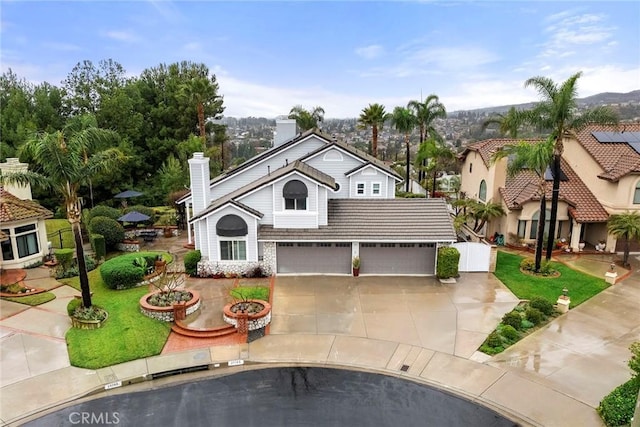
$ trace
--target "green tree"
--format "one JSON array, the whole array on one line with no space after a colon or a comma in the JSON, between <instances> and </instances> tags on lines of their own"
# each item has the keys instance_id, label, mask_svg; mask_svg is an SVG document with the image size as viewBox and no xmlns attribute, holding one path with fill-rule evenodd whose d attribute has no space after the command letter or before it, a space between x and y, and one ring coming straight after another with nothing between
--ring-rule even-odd
<instances>
[{"instance_id":1,"label":"green tree","mask_svg":"<svg viewBox=\"0 0 640 427\"><path fill-rule=\"evenodd\" d=\"M290 111L288 118L296 120L297 127L303 132L315 128L319 128L319 123L323 121L325 112L323 108L319 106L314 107L312 110L306 110L300 105L295 105Z\"/></svg>"},{"instance_id":2,"label":"green tree","mask_svg":"<svg viewBox=\"0 0 640 427\"><path fill-rule=\"evenodd\" d=\"M404 139L406 151L406 174L405 191L408 193L410 189L410 136L417 123L417 118L409 108L399 106L394 108L390 118L392 124L397 131L404 136Z\"/></svg>"},{"instance_id":3,"label":"green tree","mask_svg":"<svg viewBox=\"0 0 640 427\"><path fill-rule=\"evenodd\" d=\"M540 214L538 224L535 258L535 270L537 273L540 269L543 246L546 209L546 186L545 173L551 162L554 150L554 142L551 138L546 141L537 143L530 143L523 141L516 144L509 144L505 145L496 151L492 157L493 162L504 158L508 158L507 171L507 176L512 177L527 170L533 173L537 180L537 193L540 198Z\"/></svg>"},{"instance_id":4,"label":"green tree","mask_svg":"<svg viewBox=\"0 0 640 427\"><path fill-rule=\"evenodd\" d=\"M23 154L28 158L33 169L26 172L3 175L2 181L31 185L51 190L61 198L74 234L75 245L82 295L83 307L92 306L90 289L86 270L80 225L81 217L81 200L78 195L80 187L88 182L91 177L99 173L109 171L122 161L122 153L115 149L94 152L94 147L100 146L105 141L116 136L113 132L97 128L86 128L75 132L68 130L40 134L26 142L22 149Z\"/></svg>"},{"instance_id":5,"label":"green tree","mask_svg":"<svg viewBox=\"0 0 640 427\"><path fill-rule=\"evenodd\" d=\"M559 86L549 78L538 76L526 80L525 87L533 87L539 94L542 100L532 109L527 112L525 120L536 127L550 132L548 139L554 142L553 161L552 165L553 185L549 236L546 254L547 261L551 258L556 227L560 179L561 175L560 168L561 159L564 149L564 136L571 135L575 137L575 133L589 123L604 124L617 124L618 120L615 112L607 107L597 107L585 110L579 110L577 103L577 81L583 73L579 72L571 76Z\"/></svg>"},{"instance_id":6,"label":"green tree","mask_svg":"<svg viewBox=\"0 0 640 427\"><path fill-rule=\"evenodd\" d=\"M425 172L425 178L430 172L432 175L432 190L431 197L435 197L435 193L437 190L437 181L438 173L456 160L455 152L443 143L432 139L428 139L419 146L418 152L416 158L416 168L417 168Z\"/></svg>"},{"instance_id":7,"label":"green tree","mask_svg":"<svg viewBox=\"0 0 640 427\"><path fill-rule=\"evenodd\" d=\"M608 220L607 225L608 232L617 238L624 238L624 243L623 266L629 266L628 262L630 249L630 242L631 240L640 238L640 214L636 211L630 212L628 211L623 213L611 215Z\"/></svg>"},{"instance_id":8,"label":"green tree","mask_svg":"<svg viewBox=\"0 0 640 427\"><path fill-rule=\"evenodd\" d=\"M371 155L377 158L378 154L378 133L384 127L384 122L388 119L389 115L387 114L383 105L377 103L373 104L369 104L369 106L363 109L358 119L358 129L365 129L371 126L372 132Z\"/></svg>"},{"instance_id":9,"label":"green tree","mask_svg":"<svg viewBox=\"0 0 640 427\"><path fill-rule=\"evenodd\" d=\"M215 102L215 93L217 88L211 85L207 77L195 77L181 84L178 94L178 97L182 98L187 104L195 105L197 113L199 135L201 139L203 153L206 149L206 143L205 112L205 104L211 102Z\"/></svg>"},{"instance_id":10,"label":"green tree","mask_svg":"<svg viewBox=\"0 0 640 427\"><path fill-rule=\"evenodd\" d=\"M420 137L419 144L422 145L427 137L436 141L443 141L442 137L435 128L434 123L437 118L445 119L447 115L445 107L439 100L438 96L434 94L430 94L424 101L410 100L407 106L415 113L418 129L419 127ZM424 172L421 168L417 179L421 182L424 177ZM421 165L425 168L427 159L423 159Z\"/></svg>"},{"instance_id":11,"label":"green tree","mask_svg":"<svg viewBox=\"0 0 640 427\"><path fill-rule=\"evenodd\" d=\"M518 133L524 122L523 112L512 107L504 114L498 113L485 120L482 124L482 130L484 131L489 127L493 125L497 125L499 134L503 136L508 136L513 139L518 138Z\"/></svg>"}]
</instances>

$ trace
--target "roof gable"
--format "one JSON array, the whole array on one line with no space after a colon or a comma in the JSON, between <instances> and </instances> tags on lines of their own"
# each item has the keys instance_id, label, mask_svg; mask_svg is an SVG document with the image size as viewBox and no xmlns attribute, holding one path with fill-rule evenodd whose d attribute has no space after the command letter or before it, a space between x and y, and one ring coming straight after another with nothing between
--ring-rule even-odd
<instances>
[{"instance_id":1,"label":"roof gable","mask_svg":"<svg viewBox=\"0 0 640 427\"><path fill-rule=\"evenodd\" d=\"M36 202L31 200L22 200L7 191L2 187L0 187L0 223L12 222L29 219L49 218L53 217L53 213Z\"/></svg>"}]
</instances>

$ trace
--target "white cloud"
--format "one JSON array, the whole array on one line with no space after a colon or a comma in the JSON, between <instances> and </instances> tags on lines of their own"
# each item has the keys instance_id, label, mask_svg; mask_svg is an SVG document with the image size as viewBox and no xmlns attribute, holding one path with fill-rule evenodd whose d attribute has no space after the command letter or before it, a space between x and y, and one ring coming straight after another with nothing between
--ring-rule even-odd
<instances>
[{"instance_id":1,"label":"white cloud","mask_svg":"<svg viewBox=\"0 0 640 427\"><path fill-rule=\"evenodd\" d=\"M613 38L616 27L605 24L607 16L600 14L580 14L576 15L573 11L566 11L561 13L549 16L545 21L549 24L543 30L544 33L549 34L549 38L542 46L542 50L539 56L543 58L550 57L555 58L573 56L577 47L588 47L592 50L600 47L604 48L610 43Z\"/></svg>"},{"instance_id":2,"label":"white cloud","mask_svg":"<svg viewBox=\"0 0 640 427\"><path fill-rule=\"evenodd\" d=\"M355 53L359 56L366 59L374 59L381 56L384 52L384 48L379 45L370 45L368 46L362 47L355 49Z\"/></svg>"},{"instance_id":3,"label":"white cloud","mask_svg":"<svg viewBox=\"0 0 640 427\"><path fill-rule=\"evenodd\" d=\"M73 44L69 43L57 42L52 42L51 41L43 43L43 47L47 48L48 49L59 51L69 52L82 50L80 46Z\"/></svg>"},{"instance_id":4,"label":"white cloud","mask_svg":"<svg viewBox=\"0 0 640 427\"><path fill-rule=\"evenodd\" d=\"M112 30L104 32L104 36L108 38L118 41L125 42L135 42L139 40L139 37L134 33L128 30Z\"/></svg>"}]
</instances>

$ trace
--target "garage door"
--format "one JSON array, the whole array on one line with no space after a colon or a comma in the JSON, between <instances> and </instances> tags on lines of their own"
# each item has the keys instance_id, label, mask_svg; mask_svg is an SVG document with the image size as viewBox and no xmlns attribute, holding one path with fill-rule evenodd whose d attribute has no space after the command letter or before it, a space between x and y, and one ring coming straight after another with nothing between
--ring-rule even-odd
<instances>
[{"instance_id":1,"label":"garage door","mask_svg":"<svg viewBox=\"0 0 640 427\"><path fill-rule=\"evenodd\" d=\"M435 243L360 243L361 274L421 274L430 275L435 274Z\"/></svg>"},{"instance_id":2,"label":"garage door","mask_svg":"<svg viewBox=\"0 0 640 427\"><path fill-rule=\"evenodd\" d=\"M303 242L301 243L277 243L277 273L312 273L351 274L351 243L315 243Z\"/></svg>"}]
</instances>

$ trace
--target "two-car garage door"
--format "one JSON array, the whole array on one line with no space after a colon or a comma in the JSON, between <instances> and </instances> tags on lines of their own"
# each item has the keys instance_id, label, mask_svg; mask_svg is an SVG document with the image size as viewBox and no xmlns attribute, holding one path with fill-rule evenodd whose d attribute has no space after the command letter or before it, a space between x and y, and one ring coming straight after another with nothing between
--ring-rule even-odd
<instances>
[{"instance_id":1,"label":"two-car garage door","mask_svg":"<svg viewBox=\"0 0 640 427\"><path fill-rule=\"evenodd\" d=\"M360 243L361 274L419 274L430 275L435 274L435 244L431 243Z\"/></svg>"},{"instance_id":2,"label":"two-car garage door","mask_svg":"<svg viewBox=\"0 0 640 427\"><path fill-rule=\"evenodd\" d=\"M418 274L431 275L435 274L435 244L431 243L360 243L361 274ZM309 242L289 243L282 242L277 244L277 273L284 273L351 274L351 260L352 254L351 243L313 243Z\"/></svg>"},{"instance_id":3,"label":"two-car garage door","mask_svg":"<svg viewBox=\"0 0 640 427\"><path fill-rule=\"evenodd\" d=\"M281 242L277 244L277 273L307 273L330 274L351 274L351 243L314 243L310 242L290 243Z\"/></svg>"}]
</instances>

